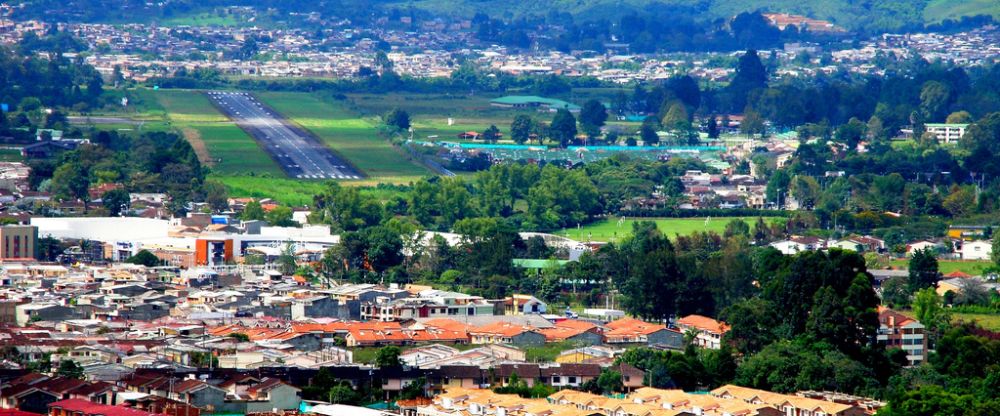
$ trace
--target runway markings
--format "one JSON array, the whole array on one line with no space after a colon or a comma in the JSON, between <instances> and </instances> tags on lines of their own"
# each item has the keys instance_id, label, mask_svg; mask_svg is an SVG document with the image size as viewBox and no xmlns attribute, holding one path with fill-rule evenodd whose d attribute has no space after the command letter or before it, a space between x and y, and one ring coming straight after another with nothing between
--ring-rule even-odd
<instances>
[{"instance_id":1,"label":"runway markings","mask_svg":"<svg viewBox=\"0 0 1000 416\"><path fill-rule=\"evenodd\" d=\"M229 92L211 91L207 94L243 129L262 144L273 156L288 176L303 179L361 179L359 175L313 137L303 133L289 124L282 118L265 109L252 95L244 92Z\"/></svg>"}]
</instances>

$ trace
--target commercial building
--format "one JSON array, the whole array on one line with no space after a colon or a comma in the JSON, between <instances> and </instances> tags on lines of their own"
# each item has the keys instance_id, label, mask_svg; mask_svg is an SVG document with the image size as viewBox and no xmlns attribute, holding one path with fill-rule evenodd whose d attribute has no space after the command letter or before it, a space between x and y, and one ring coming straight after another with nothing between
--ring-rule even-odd
<instances>
[{"instance_id":1,"label":"commercial building","mask_svg":"<svg viewBox=\"0 0 1000 416\"><path fill-rule=\"evenodd\" d=\"M0 260L16 260L35 259L37 255L37 246L38 228L33 226L12 225L0 226Z\"/></svg>"}]
</instances>

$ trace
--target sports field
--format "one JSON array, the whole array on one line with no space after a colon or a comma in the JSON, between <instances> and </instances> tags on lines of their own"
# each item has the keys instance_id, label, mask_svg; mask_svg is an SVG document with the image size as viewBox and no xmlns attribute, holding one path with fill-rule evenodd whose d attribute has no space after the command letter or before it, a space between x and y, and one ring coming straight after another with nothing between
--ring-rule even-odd
<instances>
[{"instance_id":1,"label":"sports field","mask_svg":"<svg viewBox=\"0 0 1000 416\"><path fill-rule=\"evenodd\" d=\"M257 142L217 110L202 92L186 90L161 90L149 92L164 109L172 125L183 133L204 163L212 167L213 172L226 176L235 175L270 176L280 178L285 176L278 166L259 146Z\"/></svg>"},{"instance_id":2,"label":"sports field","mask_svg":"<svg viewBox=\"0 0 1000 416\"><path fill-rule=\"evenodd\" d=\"M369 176L374 177L418 177L432 174L425 167L411 160L405 152L392 146L387 140L377 135L374 122L361 117L345 107L343 103L331 100L323 100L312 94L288 92L265 92L257 95L261 100L296 124L310 131L317 136L330 148Z\"/></svg>"},{"instance_id":3,"label":"sports field","mask_svg":"<svg viewBox=\"0 0 1000 416\"><path fill-rule=\"evenodd\" d=\"M991 266L993 262L987 261L959 260L938 260L939 271L943 274L946 274L958 271L972 275L982 275L985 269ZM891 265L898 269L907 269L909 261L904 259L891 260Z\"/></svg>"},{"instance_id":4,"label":"sports field","mask_svg":"<svg viewBox=\"0 0 1000 416\"><path fill-rule=\"evenodd\" d=\"M619 241L631 235L632 224L638 221L654 221L660 231L669 237L680 235L687 235L697 232L714 232L722 234L727 223L734 219L742 219L752 227L756 221L756 217L739 218L735 217L700 217L696 218L655 218L627 219L621 222L619 218L608 219L585 226L558 232L558 234L580 241ZM768 217L764 220L770 224L785 220L781 218Z\"/></svg>"}]
</instances>

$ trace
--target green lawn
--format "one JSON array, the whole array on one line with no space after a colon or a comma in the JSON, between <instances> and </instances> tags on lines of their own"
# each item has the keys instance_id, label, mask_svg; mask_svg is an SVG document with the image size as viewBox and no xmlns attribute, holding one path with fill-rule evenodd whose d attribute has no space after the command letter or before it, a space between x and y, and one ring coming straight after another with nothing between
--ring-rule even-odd
<instances>
[{"instance_id":1,"label":"green lawn","mask_svg":"<svg viewBox=\"0 0 1000 416\"><path fill-rule=\"evenodd\" d=\"M960 271L972 275L982 275L983 270L991 266L993 262L987 261L973 261L951 260L938 260L939 270L942 274L947 274L956 271ZM901 269L908 269L908 260L902 259L891 260L891 264L894 268Z\"/></svg>"},{"instance_id":2,"label":"green lawn","mask_svg":"<svg viewBox=\"0 0 1000 416\"><path fill-rule=\"evenodd\" d=\"M12 149L0 149L0 161L7 162L20 162L24 160L19 149L10 148Z\"/></svg>"},{"instance_id":3,"label":"green lawn","mask_svg":"<svg viewBox=\"0 0 1000 416\"><path fill-rule=\"evenodd\" d=\"M159 90L151 93L166 112L172 125L182 132L202 160L211 167L214 172L224 176L242 175L269 176L283 179L284 173L268 154L261 149L256 141L217 110L201 92L185 90Z\"/></svg>"},{"instance_id":4,"label":"green lawn","mask_svg":"<svg viewBox=\"0 0 1000 416\"><path fill-rule=\"evenodd\" d=\"M722 234L728 221L738 218L732 217L698 217L694 218L656 218L628 219L619 225L619 218L613 218L605 220L576 229L568 229L557 233L579 241L591 240L600 241L618 241L630 235L633 223L637 221L655 221L660 230L669 237L677 235L687 235L697 232L707 232L711 231ZM756 221L755 217L741 218L752 227ZM764 219L770 224L784 219L770 217Z\"/></svg>"},{"instance_id":5,"label":"green lawn","mask_svg":"<svg viewBox=\"0 0 1000 416\"><path fill-rule=\"evenodd\" d=\"M323 100L311 94L287 92L267 92L259 94L259 98L292 121L314 133L328 146L371 177L391 177L408 176L415 177L432 174L425 167L413 161L400 149L394 147L386 140L378 136L373 122L363 118L345 107L341 101Z\"/></svg>"},{"instance_id":6,"label":"green lawn","mask_svg":"<svg viewBox=\"0 0 1000 416\"><path fill-rule=\"evenodd\" d=\"M952 320L954 321L976 322L985 329L995 331L1000 331L1000 314L984 314L962 313L952 313Z\"/></svg>"},{"instance_id":7,"label":"green lawn","mask_svg":"<svg viewBox=\"0 0 1000 416\"><path fill-rule=\"evenodd\" d=\"M191 14L169 18L161 21L160 25L167 27L182 26L237 26L244 25L245 22L230 14L226 14L222 16L211 12L203 12L205 13Z\"/></svg>"},{"instance_id":8,"label":"green lawn","mask_svg":"<svg viewBox=\"0 0 1000 416\"><path fill-rule=\"evenodd\" d=\"M965 322L975 322L987 330L1000 331L1000 314L961 313L952 312L952 322L964 321ZM910 309L909 309L899 311L905 315L915 319L915 313Z\"/></svg>"}]
</instances>

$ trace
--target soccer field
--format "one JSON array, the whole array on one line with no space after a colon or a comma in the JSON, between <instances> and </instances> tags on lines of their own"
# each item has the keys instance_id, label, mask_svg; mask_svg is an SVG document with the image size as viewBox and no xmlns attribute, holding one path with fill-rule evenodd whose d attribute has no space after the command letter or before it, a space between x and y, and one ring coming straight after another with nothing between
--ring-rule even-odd
<instances>
[{"instance_id":1,"label":"soccer field","mask_svg":"<svg viewBox=\"0 0 1000 416\"><path fill-rule=\"evenodd\" d=\"M557 233L578 241L601 241L608 242L619 241L631 235L632 229L632 224L638 221L654 221L660 231L670 238L679 235L687 235L697 232L714 232L722 234L727 223L734 219L741 219L753 227L757 217L696 217L694 218L628 218L623 221L619 218L612 218L578 228L568 229ZM769 217L764 220L770 224L785 220L782 218Z\"/></svg>"}]
</instances>

